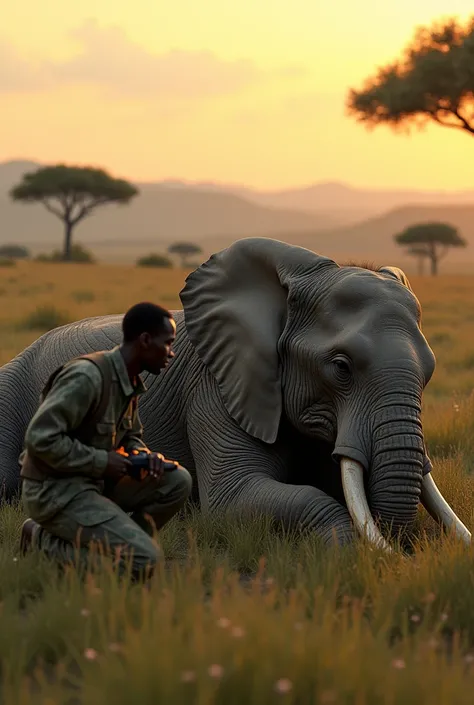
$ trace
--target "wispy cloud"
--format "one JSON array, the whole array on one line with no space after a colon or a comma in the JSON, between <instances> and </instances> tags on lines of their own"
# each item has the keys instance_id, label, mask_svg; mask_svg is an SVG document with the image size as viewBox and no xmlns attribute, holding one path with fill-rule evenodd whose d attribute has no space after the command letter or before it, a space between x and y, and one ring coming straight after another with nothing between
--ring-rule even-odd
<instances>
[{"instance_id":1,"label":"wispy cloud","mask_svg":"<svg viewBox=\"0 0 474 705\"><path fill-rule=\"evenodd\" d=\"M43 88L46 84L47 76L43 65L38 65L31 60L22 56L12 44L6 40L0 40L0 92L19 92L32 91Z\"/></svg>"},{"instance_id":2,"label":"wispy cloud","mask_svg":"<svg viewBox=\"0 0 474 705\"><path fill-rule=\"evenodd\" d=\"M115 97L161 98L193 100L236 92L242 89L273 77L277 74L286 79L301 75L302 69L297 66L284 66L274 71L268 72L261 69L250 59L230 61L220 58L210 51L188 51L177 49L160 54L153 53L129 39L123 29L115 26L101 27L92 19L71 32L71 39L77 43L79 50L75 56L63 62L44 61L36 65L16 52L14 47L5 42L0 43L0 92L23 92L65 85L87 85L99 87L108 94Z\"/></svg>"}]
</instances>

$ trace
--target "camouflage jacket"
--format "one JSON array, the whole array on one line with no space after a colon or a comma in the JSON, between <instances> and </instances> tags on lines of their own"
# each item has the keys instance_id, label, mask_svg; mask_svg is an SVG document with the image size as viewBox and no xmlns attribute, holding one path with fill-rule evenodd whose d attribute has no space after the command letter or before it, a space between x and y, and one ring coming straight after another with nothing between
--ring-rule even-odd
<instances>
[{"instance_id":1,"label":"camouflage jacket","mask_svg":"<svg viewBox=\"0 0 474 705\"><path fill-rule=\"evenodd\" d=\"M54 469L95 479L101 479L107 463L107 453L123 444L127 450L146 448L143 438L143 430L138 411L138 397L147 390L140 376L132 387L120 348L116 347L109 351L104 351L104 355L112 367L112 384L108 406L101 421L97 423L89 444L85 445L69 435L83 420L91 406L98 402L102 387L102 376L100 370L90 362L82 360L74 361L58 374L49 393L32 418L25 434L25 449L19 459L21 465L26 453L32 458L36 458Z\"/></svg>"}]
</instances>

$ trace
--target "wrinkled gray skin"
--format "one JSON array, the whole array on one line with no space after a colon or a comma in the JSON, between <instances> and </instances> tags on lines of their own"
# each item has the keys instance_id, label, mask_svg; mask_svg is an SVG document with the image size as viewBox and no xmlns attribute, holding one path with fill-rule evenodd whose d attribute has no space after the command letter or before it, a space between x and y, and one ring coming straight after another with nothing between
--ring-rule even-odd
<instances>
[{"instance_id":1,"label":"wrinkled gray skin","mask_svg":"<svg viewBox=\"0 0 474 705\"><path fill-rule=\"evenodd\" d=\"M410 529L417 511L423 472L429 470L420 417L422 393L434 370L434 356L420 329L420 307L401 269L387 267L376 272L356 267L343 267L313 252L269 239L248 238L215 255L189 276L181 296L184 311L174 313L177 323L176 357L166 371L157 377L144 376L149 389L140 406L148 446L178 460L192 472L203 509L260 509L290 527L312 528L327 541L349 542L356 534L343 498L338 460L342 455L362 463L366 472L366 494L374 517L397 528ZM83 320L47 333L0 370L0 475L8 498L19 489L18 460L26 427L37 406L40 391L51 371L71 357L94 350L110 348L121 341L121 314Z\"/></svg>"}]
</instances>

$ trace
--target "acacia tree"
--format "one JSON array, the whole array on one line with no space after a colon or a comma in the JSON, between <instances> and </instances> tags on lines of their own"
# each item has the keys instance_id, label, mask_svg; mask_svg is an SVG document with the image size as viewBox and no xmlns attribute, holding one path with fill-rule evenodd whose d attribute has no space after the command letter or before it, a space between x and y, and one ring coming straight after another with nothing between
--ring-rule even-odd
<instances>
[{"instance_id":1,"label":"acacia tree","mask_svg":"<svg viewBox=\"0 0 474 705\"><path fill-rule=\"evenodd\" d=\"M202 250L200 246L194 243L190 242L178 242L169 246L168 251L170 254L174 254L178 256L181 260L181 264L182 268L186 268L189 256L196 255L202 253Z\"/></svg>"},{"instance_id":2,"label":"acacia tree","mask_svg":"<svg viewBox=\"0 0 474 705\"><path fill-rule=\"evenodd\" d=\"M395 129L404 127L408 130L413 125L422 126L431 121L450 128L460 129L474 135L474 16L463 26L455 19L436 22L430 27L417 29L411 43L404 51L401 59L378 69L376 75L368 79L360 91L350 89L347 104L348 113L358 121L366 124L370 128L384 123Z\"/></svg>"},{"instance_id":3,"label":"acacia tree","mask_svg":"<svg viewBox=\"0 0 474 705\"><path fill-rule=\"evenodd\" d=\"M63 259L68 262L71 258L72 233L75 226L101 206L112 203L126 204L138 193L137 189L125 180L112 178L105 170L88 167L76 167L61 165L44 167L24 175L21 182L10 190L12 200L29 203L41 203L50 212L57 216L64 224L64 242Z\"/></svg>"},{"instance_id":4,"label":"acacia tree","mask_svg":"<svg viewBox=\"0 0 474 705\"><path fill-rule=\"evenodd\" d=\"M394 236L395 241L400 245L409 247L409 252L413 254L415 248L419 257L422 251L424 251L424 256L430 260L431 264L431 273L434 277L438 273L439 261L446 256L450 248L457 247L466 247L466 242L459 234L456 228L446 223L427 222L413 225L407 228L402 232Z\"/></svg>"}]
</instances>

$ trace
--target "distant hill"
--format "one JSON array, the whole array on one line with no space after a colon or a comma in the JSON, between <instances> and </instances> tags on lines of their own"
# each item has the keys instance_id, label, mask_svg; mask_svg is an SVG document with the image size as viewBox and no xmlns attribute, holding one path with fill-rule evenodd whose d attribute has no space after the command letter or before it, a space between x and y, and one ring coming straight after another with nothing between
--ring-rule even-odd
<instances>
[{"instance_id":1,"label":"distant hill","mask_svg":"<svg viewBox=\"0 0 474 705\"><path fill-rule=\"evenodd\" d=\"M231 192L206 190L198 188L174 188L170 185L154 184L138 184L141 193L127 206L107 206L98 210L93 216L84 220L77 229L77 239L86 244L99 244L103 242L154 242L158 245L165 246L177 239L188 239L199 242L206 237L234 239L243 236L292 231L311 231L332 226L334 221L295 210L264 207ZM38 164L27 162L15 162L0 165L0 242L18 242L33 245L37 243L61 243L62 231L61 222L45 210L42 205L13 203L7 194L11 186L19 180L25 171L37 168Z\"/></svg>"},{"instance_id":2,"label":"distant hill","mask_svg":"<svg viewBox=\"0 0 474 705\"><path fill-rule=\"evenodd\" d=\"M324 210L333 213L336 217L345 211L354 215L363 215L369 217L397 207L415 205L441 205L474 204L474 191L459 191L455 192L439 191L365 189L354 187L341 183L323 183L306 187L279 191L260 192L255 190L251 197L263 205L269 206L278 203L280 207L295 208L309 212L320 212Z\"/></svg>"},{"instance_id":3,"label":"distant hill","mask_svg":"<svg viewBox=\"0 0 474 705\"><path fill-rule=\"evenodd\" d=\"M450 250L446 262L474 261L474 205L410 206L394 209L383 215L369 219L351 226L337 228L311 234L303 233L293 233L292 237L300 244L333 257L337 257L341 255L368 258L400 260L404 258L403 251L394 243L393 236L408 226L419 222L436 221L447 222L458 228L462 237L466 239L469 247Z\"/></svg>"},{"instance_id":4,"label":"distant hill","mask_svg":"<svg viewBox=\"0 0 474 705\"><path fill-rule=\"evenodd\" d=\"M0 163L0 191L3 193L7 191L22 178L23 174L38 168L43 165L33 161L23 160L13 160L4 163Z\"/></svg>"},{"instance_id":5,"label":"distant hill","mask_svg":"<svg viewBox=\"0 0 474 705\"><path fill-rule=\"evenodd\" d=\"M353 257L382 260L409 266L411 262L393 242L393 235L409 225L429 220L441 220L453 223L470 243L470 249L451 252L445 261L448 266L456 262L474 261L474 192L435 192L364 190L337 183L317 184L306 188L262 192L238 185L169 180L155 183L136 183L141 193L129 206L106 206L81 224L76 231L76 240L93 249L99 258L111 261L135 260L139 255L152 250L163 250L176 239L192 240L202 245L204 257L242 237L258 235L272 237L308 247L329 256L348 258ZM14 204L8 196L9 189L28 171L38 168L40 164L34 161L18 160L0 164L0 243L15 242L28 245L34 253L62 245L61 222L39 205Z\"/></svg>"},{"instance_id":6,"label":"distant hill","mask_svg":"<svg viewBox=\"0 0 474 705\"><path fill-rule=\"evenodd\" d=\"M168 181L169 186L176 189L190 188L212 190L216 192L230 192L242 196L251 201L267 207L273 207L295 209L328 217L334 221L334 227L360 222L399 207L414 205L474 205L474 190L456 191L384 190L358 188L342 183L322 183L294 189L264 191L251 189L244 186L180 181Z\"/></svg>"}]
</instances>

